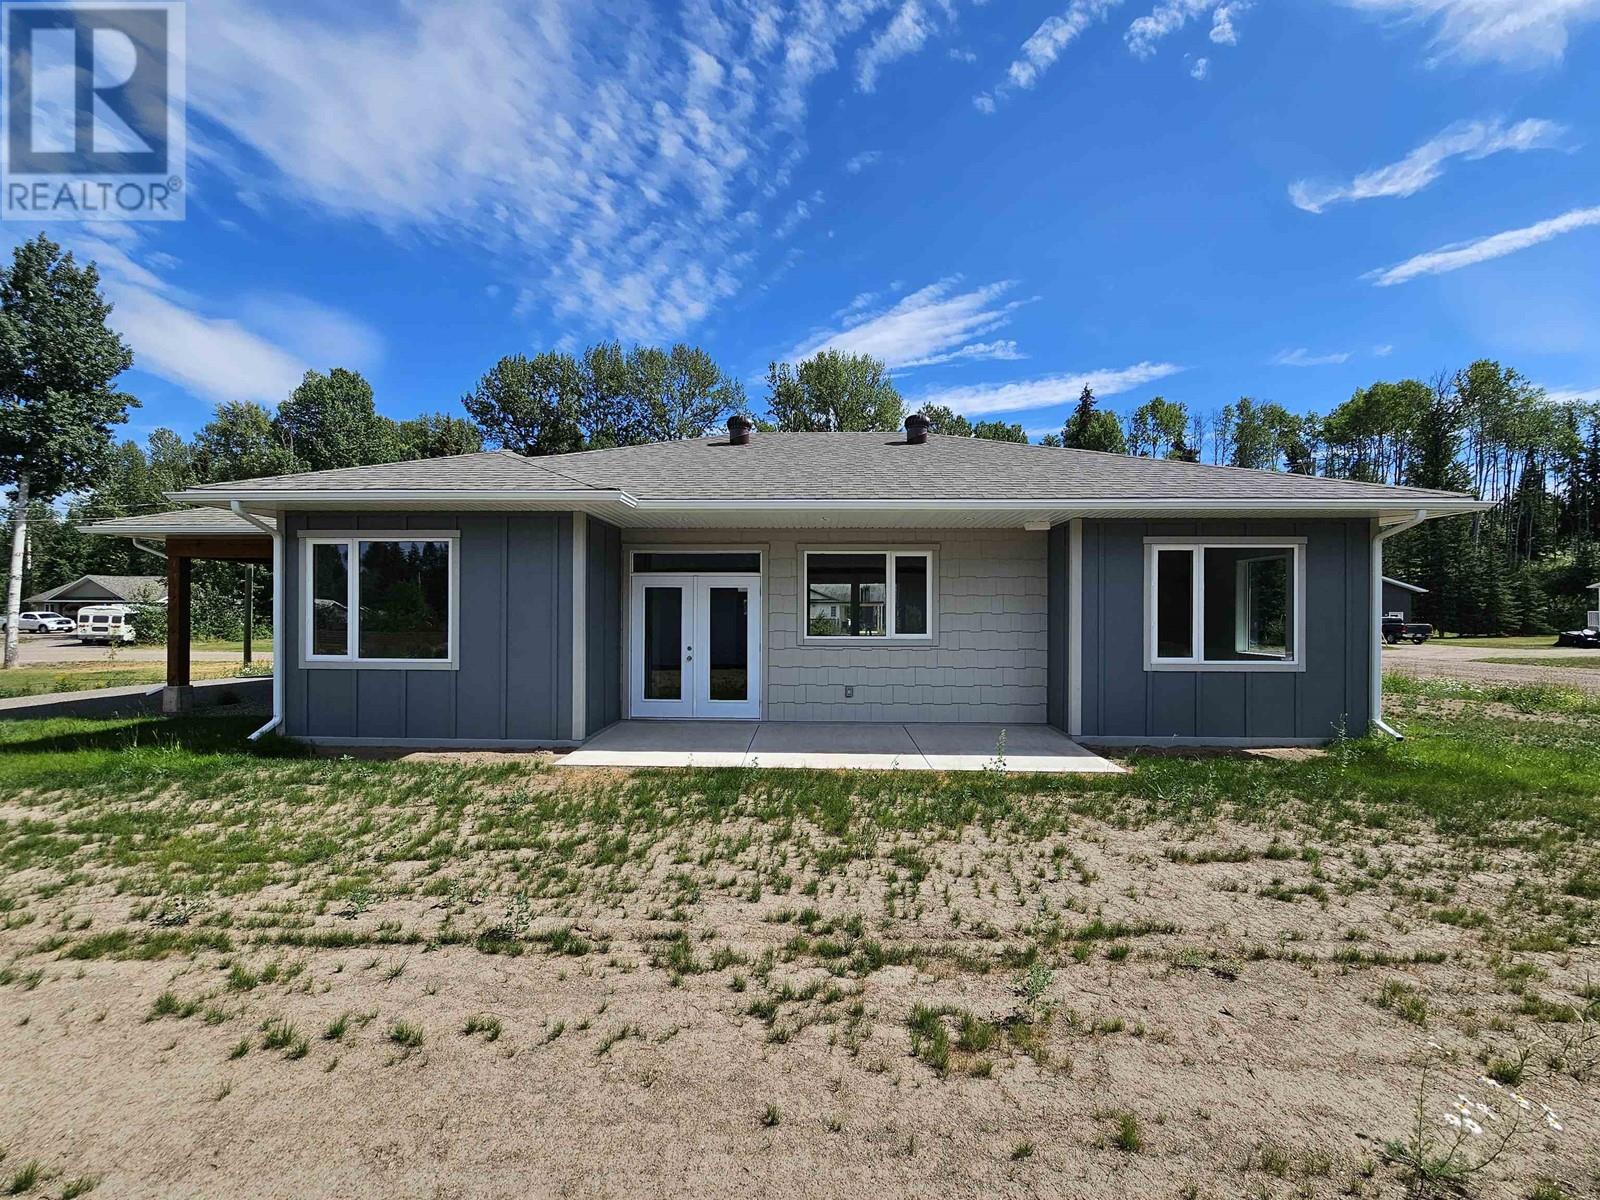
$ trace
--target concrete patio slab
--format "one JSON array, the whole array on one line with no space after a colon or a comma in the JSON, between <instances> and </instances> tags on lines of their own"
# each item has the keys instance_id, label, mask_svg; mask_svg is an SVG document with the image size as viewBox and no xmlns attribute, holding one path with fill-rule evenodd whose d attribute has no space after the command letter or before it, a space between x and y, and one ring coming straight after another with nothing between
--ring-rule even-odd
<instances>
[{"instance_id":1,"label":"concrete patio slab","mask_svg":"<svg viewBox=\"0 0 1600 1200\"><path fill-rule=\"evenodd\" d=\"M975 771L1002 766L1006 771L1055 773L1074 772L1101 773L1124 773L1122 768L1072 741L1053 727L1040 725L932 724L912 724L905 727L933 771ZM1003 761L998 755L1002 733L1004 737Z\"/></svg>"},{"instance_id":2,"label":"concrete patio slab","mask_svg":"<svg viewBox=\"0 0 1600 1200\"><path fill-rule=\"evenodd\" d=\"M902 724L807 722L762 722L752 743L746 765L781 768L864 769L871 770L926 769L925 760Z\"/></svg>"},{"instance_id":3,"label":"concrete patio slab","mask_svg":"<svg viewBox=\"0 0 1600 1200\"><path fill-rule=\"evenodd\" d=\"M1003 728L1005 732L1004 770L1017 773L1121 773L1124 769L1082 747L1051 727L1035 725L761 722L629 721L613 725L558 761L560 765L578 767L738 767L824 769L977 771L998 766L996 750Z\"/></svg>"},{"instance_id":4,"label":"concrete patio slab","mask_svg":"<svg viewBox=\"0 0 1600 1200\"><path fill-rule=\"evenodd\" d=\"M761 723L717 721L624 721L612 725L558 761L565 766L648 767L741 767Z\"/></svg>"}]
</instances>

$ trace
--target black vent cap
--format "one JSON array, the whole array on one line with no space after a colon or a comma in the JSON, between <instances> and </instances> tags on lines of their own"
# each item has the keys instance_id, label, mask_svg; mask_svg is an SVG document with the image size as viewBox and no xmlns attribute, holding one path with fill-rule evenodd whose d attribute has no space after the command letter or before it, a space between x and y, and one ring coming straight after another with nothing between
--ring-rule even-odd
<instances>
[{"instance_id":1,"label":"black vent cap","mask_svg":"<svg viewBox=\"0 0 1600 1200\"><path fill-rule=\"evenodd\" d=\"M908 445L924 444L927 440L930 421L920 413L913 413L905 419L906 439Z\"/></svg>"},{"instance_id":2,"label":"black vent cap","mask_svg":"<svg viewBox=\"0 0 1600 1200\"><path fill-rule=\"evenodd\" d=\"M753 423L749 418L741 414L735 414L728 419L727 426L730 445L747 445L750 441Z\"/></svg>"}]
</instances>

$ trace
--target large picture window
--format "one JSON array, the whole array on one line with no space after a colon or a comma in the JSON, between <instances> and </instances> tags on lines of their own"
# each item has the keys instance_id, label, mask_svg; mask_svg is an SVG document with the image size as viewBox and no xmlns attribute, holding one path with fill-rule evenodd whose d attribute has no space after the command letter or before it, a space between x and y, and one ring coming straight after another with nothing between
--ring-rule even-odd
<instances>
[{"instance_id":1,"label":"large picture window","mask_svg":"<svg viewBox=\"0 0 1600 1200\"><path fill-rule=\"evenodd\" d=\"M1302 571L1303 541L1276 543L1242 540L1175 544L1152 541L1146 544L1148 637L1147 666L1153 668L1298 669L1303 665L1304 603Z\"/></svg>"},{"instance_id":2,"label":"large picture window","mask_svg":"<svg viewBox=\"0 0 1600 1200\"><path fill-rule=\"evenodd\" d=\"M313 664L442 667L454 666L457 625L455 539L452 535L416 534L321 535L304 541L302 582L306 661Z\"/></svg>"},{"instance_id":3,"label":"large picture window","mask_svg":"<svg viewBox=\"0 0 1600 1200\"><path fill-rule=\"evenodd\" d=\"M804 555L804 587L806 598L806 638L811 639L869 638L889 640L929 640L932 636L933 559L931 550L852 550L848 551L807 551Z\"/></svg>"}]
</instances>

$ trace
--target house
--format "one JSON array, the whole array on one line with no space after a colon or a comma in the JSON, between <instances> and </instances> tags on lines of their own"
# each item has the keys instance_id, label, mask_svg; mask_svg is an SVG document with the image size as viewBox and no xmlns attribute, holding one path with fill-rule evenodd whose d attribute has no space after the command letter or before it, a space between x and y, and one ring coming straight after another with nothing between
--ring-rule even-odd
<instances>
[{"instance_id":1,"label":"house","mask_svg":"<svg viewBox=\"0 0 1600 1200\"><path fill-rule=\"evenodd\" d=\"M1412 619L1416 596L1427 594L1427 589L1403 582L1390 576L1382 576L1382 606L1384 618L1397 618L1403 622L1410 623Z\"/></svg>"},{"instance_id":2,"label":"house","mask_svg":"<svg viewBox=\"0 0 1600 1200\"><path fill-rule=\"evenodd\" d=\"M616 722L649 720L957 724L1049 727L1090 744L1312 744L1367 727L1380 713L1378 658L1382 540L1400 528L1485 506L1461 494L929 434L915 415L903 433L755 433L738 417L725 435L532 459L504 451L208 485L172 495L201 509L99 525L97 531L166 539L170 564L207 553L190 515L244 553L275 555L276 727L291 736L336 746L575 747Z\"/></svg>"},{"instance_id":3,"label":"house","mask_svg":"<svg viewBox=\"0 0 1600 1200\"><path fill-rule=\"evenodd\" d=\"M83 606L113 603L166 603L166 580L159 576L86 575L72 581L25 599L23 607L28 610L51 611L75 618Z\"/></svg>"}]
</instances>

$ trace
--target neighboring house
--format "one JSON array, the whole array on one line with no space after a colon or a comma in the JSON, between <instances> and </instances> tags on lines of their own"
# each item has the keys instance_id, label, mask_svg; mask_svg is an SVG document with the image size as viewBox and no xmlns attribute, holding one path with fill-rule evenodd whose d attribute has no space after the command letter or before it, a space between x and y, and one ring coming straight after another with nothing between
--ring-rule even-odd
<instances>
[{"instance_id":1,"label":"neighboring house","mask_svg":"<svg viewBox=\"0 0 1600 1200\"><path fill-rule=\"evenodd\" d=\"M79 609L87 605L118 603L166 603L166 580L159 576L85 575L75 580L26 599L23 604L26 609L57 612L75 619Z\"/></svg>"},{"instance_id":2,"label":"neighboring house","mask_svg":"<svg viewBox=\"0 0 1600 1200\"><path fill-rule=\"evenodd\" d=\"M1406 583L1389 576L1382 576L1383 587L1382 604L1384 618L1399 618L1402 622L1411 623L1416 596L1426 594L1427 589Z\"/></svg>"},{"instance_id":3,"label":"neighboring house","mask_svg":"<svg viewBox=\"0 0 1600 1200\"><path fill-rule=\"evenodd\" d=\"M1418 521L1486 507L1461 494L927 434L915 416L907 433L754 433L733 421L730 435L533 459L500 452L209 485L173 495L273 541L279 593L276 713L287 735L335 745L572 746L622 718L1048 724L1088 743L1308 744L1367 729L1380 695L1376 666L1382 537ZM184 531L183 512L101 532Z\"/></svg>"}]
</instances>

